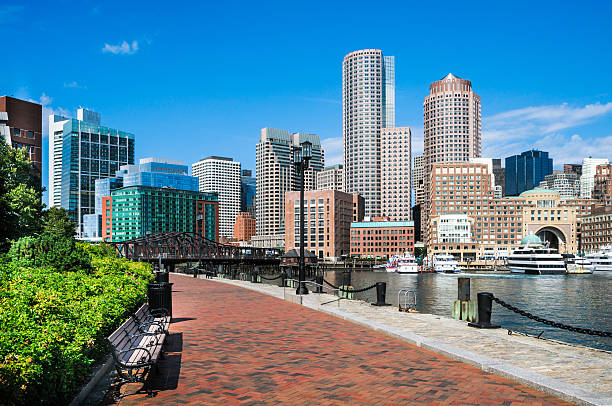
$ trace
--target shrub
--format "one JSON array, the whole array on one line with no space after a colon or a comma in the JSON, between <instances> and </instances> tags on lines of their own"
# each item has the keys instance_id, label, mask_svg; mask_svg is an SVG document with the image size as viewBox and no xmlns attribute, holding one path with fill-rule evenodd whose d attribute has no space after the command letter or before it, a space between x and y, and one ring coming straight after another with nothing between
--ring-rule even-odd
<instances>
[{"instance_id":1,"label":"shrub","mask_svg":"<svg viewBox=\"0 0 612 406\"><path fill-rule=\"evenodd\" d=\"M1 404L66 404L75 395L75 391L87 378L93 363L107 351L105 339L122 321L142 303L145 297L146 285L153 277L150 265L143 263L136 263L115 257L103 248L78 244L68 250L68 245L59 245L59 251L82 255L81 260L90 267L85 270L76 269L76 260L68 258L66 262L71 268L70 272L61 269L62 260L58 258L59 252L44 253L42 259L36 258L44 244L39 240L21 238L9 255L14 261L0 261L0 400Z\"/></svg>"},{"instance_id":2,"label":"shrub","mask_svg":"<svg viewBox=\"0 0 612 406\"><path fill-rule=\"evenodd\" d=\"M50 233L43 233L37 236L22 237L11 246L8 254L12 261L23 266L40 267L51 267L61 272L89 271L91 267L90 257L83 248L83 244L77 244L73 238L67 237L60 234Z\"/></svg>"}]
</instances>

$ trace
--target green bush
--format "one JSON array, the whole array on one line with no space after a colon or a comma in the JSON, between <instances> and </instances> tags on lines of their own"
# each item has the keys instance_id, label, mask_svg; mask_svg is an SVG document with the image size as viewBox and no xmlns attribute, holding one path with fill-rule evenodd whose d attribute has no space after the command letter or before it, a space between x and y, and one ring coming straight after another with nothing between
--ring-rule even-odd
<instances>
[{"instance_id":1,"label":"green bush","mask_svg":"<svg viewBox=\"0 0 612 406\"><path fill-rule=\"evenodd\" d=\"M87 378L93 363L107 352L105 338L132 312L143 302L146 292L146 285L153 277L150 265L116 258L112 252L101 246L96 247L85 244L69 244L59 239L22 239L13 246L8 256L12 261L0 257L0 400L0 404L66 404L75 395L75 391ZM58 246L45 246L51 241L58 242ZM44 247L49 248L50 252L43 252ZM70 272L66 272L63 266L68 266ZM78 269L79 264L86 269ZM62 253L67 254L62 260Z\"/></svg>"}]
</instances>

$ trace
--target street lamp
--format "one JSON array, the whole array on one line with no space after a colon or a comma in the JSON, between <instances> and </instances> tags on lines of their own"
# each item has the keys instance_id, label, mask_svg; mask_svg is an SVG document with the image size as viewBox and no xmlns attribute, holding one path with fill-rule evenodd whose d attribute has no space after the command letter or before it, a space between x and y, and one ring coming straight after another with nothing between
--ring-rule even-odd
<instances>
[{"instance_id":1,"label":"street lamp","mask_svg":"<svg viewBox=\"0 0 612 406\"><path fill-rule=\"evenodd\" d=\"M305 171L308 167L309 161L312 157L312 143L306 141L300 144L302 146L294 148L294 164L298 173L300 181L300 248L298 286L295 294L302 295L309 293L305 283L305 264L304 241L304 183Z\"/></svg>"}]
</instances>

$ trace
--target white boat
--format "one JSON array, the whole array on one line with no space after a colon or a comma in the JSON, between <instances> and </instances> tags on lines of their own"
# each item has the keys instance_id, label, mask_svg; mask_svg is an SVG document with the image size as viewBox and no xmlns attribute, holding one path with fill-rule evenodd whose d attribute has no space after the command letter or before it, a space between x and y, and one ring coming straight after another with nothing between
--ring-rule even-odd
<instances>
[{"instance_id":1,"label":"white boat","mask_svg":"<svg viewBox=\"0 0 612 406\"><path fill-rule=\"evenodd\" d=\"M586 259L590 261L593 265L593 271L599 272L604 271L612 271L612 247L606 246L601 248L601 250L595 253L587 254Z\"/></svg>"},{"instance_id":2,"label":"white boat","mask_svg":"<svg viewBox=\"0 0 612 406\"><path fill-rule=\"evenodd\" d=\"M401 258L397 255L394 255L388 259L387 263L385 267L386 271L389 272L394 272L398 269L399 263L399 258Z\"/></svg>"},{"instance_id":3,"label":"white boat","mask_svg":"<svg viewBox=\"0 0 612 406\"><path fill-rule=\"evenodd\" d=\"M406 252L403 256L399 258L398 265L396 272L399 273L419 273L419 265L417 259L413 255L408 252Z\"/></svg>"},{"instance_id":4,"label":"white boat","mask_svg":"<svg viewBox=\"0 0 612 406\"><path fill-rule=\"evenodd\" d=\"M566 266L567 274L593 274L593 265L589 259L582 257L572 257L570 258L566 258Z\"/></svg>"},{"instance_id":5,"label":"white boat","mask_svg":"<svg viewBox=\"0 0 612 406\"><path fill-rule=\"evenodd\" d=\"M452 273L458 273L462 271L458 266L458 262L452 255L443 253L433 255L432 265L435 272Z\"/></svg>"},{"instance_id":6,"label":"white boat","mask_svg":"<svg viewBox=\"0 0 612 406\"><path fill-rule=\"evenodd\" d=\"M566 274L565 262L561 254L558 253L556 249L551 248L543 244L539 237L532 234L523 238L520 247L512 251L507 260L509 270L513 273L517 273L541 275L549 275Z\"/></svg>"}]
</instances>

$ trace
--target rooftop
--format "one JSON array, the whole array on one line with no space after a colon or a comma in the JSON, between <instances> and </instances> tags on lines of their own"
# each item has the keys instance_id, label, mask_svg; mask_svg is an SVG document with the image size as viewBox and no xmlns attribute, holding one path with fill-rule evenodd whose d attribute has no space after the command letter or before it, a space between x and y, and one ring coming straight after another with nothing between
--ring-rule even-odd
<instances>
[{"instance_id":1,"label":"rooftop","mask_svg":"<svg viewBox=\"0 0 612 406\"><path fill-rule=\"evenodd\" d=\"M377 228L398 227L414 227L414 221L371 221L369 222L351 222L351 228Z\"/></svg>"}]
</instances>

